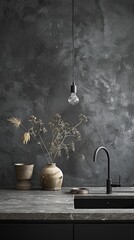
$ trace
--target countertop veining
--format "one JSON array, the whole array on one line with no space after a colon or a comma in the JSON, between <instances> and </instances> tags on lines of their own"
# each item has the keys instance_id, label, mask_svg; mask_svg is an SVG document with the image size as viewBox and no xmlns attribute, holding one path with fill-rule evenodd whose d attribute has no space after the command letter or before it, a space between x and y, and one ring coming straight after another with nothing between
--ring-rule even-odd
<instances>
[{"instance_id":1,"label":"countertop veining","mask_svg":"<svg viewBox=\"0 0 134 240\"><path fill-rule=\"evenodd\" d=\"M71 188L64 188L63 186L62 190L58 191L29 190L25 191L19 190L0 190L0 220L60 220L134 220L134 209L74 209L74 201L73 203L74 195L70 193ZM129 197L134 196L134 187L120 187L118 188L113 188L113 192L112 195L117 196L124 195ZM105 187L89 187L89 195L105 195Z\"/></svg>"}]
</instances>

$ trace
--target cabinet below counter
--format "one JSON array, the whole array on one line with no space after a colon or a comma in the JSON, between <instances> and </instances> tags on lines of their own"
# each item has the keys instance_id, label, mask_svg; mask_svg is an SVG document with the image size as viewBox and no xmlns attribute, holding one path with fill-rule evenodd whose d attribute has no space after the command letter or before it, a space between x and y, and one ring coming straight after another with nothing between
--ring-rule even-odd
<instances>
[{"instance_id":1,"label":"cabinet below counter","mask_svg":"<svg viewBox=\"0 0 134 240\"><path fill-rule=\"evenodd\" d=\"M68 223L64 223L58 222L56 223L44 221L39 222L37 221L34 222L30 220L31 221L22 221L16 222L12 221L8 221L8 223L4 221L0 223L0 232L4 239L25 240L33 239L32 240L42 239L56 240L54 239L63 240L90 240L88 239L95 240L101 239L105 240L110 239L117 240L121 239L124 240L129 239L133 239L134 237L134 222L129 223L127 222L121 223L117 221L116 223L116 221L112 223L108 222L92 222L74 223L76 222Z\"/></svg>"},{"instance_id":2,"label":"cabinet below counter","mask_svg":"<svg viewBox=\"0 0 134 240\"><path fill-rule=\"evenodd\" d=\"M67 221L71 222L84 221L103 221L101 222L110 221L134 221L134 209L74 209L74 195L70 193L70 188L64 188L63 186L62 190L58 191L29 190L25 191L19 190L0 190L0 221L18 220L23 221L21 220L36 221L38 220L43 221L62 221L66 222ZM113 193L111 194L117 196L121 195L130 196L134 196L134 187L120 187L118 188L113 188ZM105 187L89 187L89 194L94 195L102 194L105 195Z\"/></svg>"}]
</instances>

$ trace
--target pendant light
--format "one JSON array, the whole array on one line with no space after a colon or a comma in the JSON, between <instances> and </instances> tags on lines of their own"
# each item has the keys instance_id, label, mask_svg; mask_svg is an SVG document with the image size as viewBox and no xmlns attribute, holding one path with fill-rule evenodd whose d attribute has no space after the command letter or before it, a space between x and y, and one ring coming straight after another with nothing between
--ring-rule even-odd
<instances>
[{"instance_id":1,"label":"pendant light","mask_svg":"<svg viewBox=\"0 0 134 240\"><path fill-rule=\"evenodd\" d=\"M77 105L75 104L79 103L79 99L76 94L77 92L77 85L75 83L75 52L74 37L74 13L75 15L74 10L74 0L72 0L72 77L73 81L71 87L71 95L68 99L68 102L72 105Z\"/></svg>"}]
</instances>

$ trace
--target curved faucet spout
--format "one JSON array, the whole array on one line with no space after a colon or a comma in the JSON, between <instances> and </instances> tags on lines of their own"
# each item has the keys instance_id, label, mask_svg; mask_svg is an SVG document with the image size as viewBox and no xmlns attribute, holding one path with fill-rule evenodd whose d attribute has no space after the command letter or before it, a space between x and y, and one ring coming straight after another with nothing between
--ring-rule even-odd
<instances>
[{"instance_id":1,"label":"curved faucet spout","mask_svg":"<svg viewBox=\"0 0 134 240\"><path fill-rule=\"evenodd\" d=\"M98 153L101 149L105 151L107 156L108 164L108 177L106 185L107 189L107 192L108 194L112 192L112 186L111 188L112 180L110 178L110 158L108 150L103 146L101 146L97 148L94 153L93 157L93 161L96 161L98 154Z\"/></svg>"},{"instance_id":2,"label":"curved faucet spout","mask_svg":"<svg viewBox=\"0 0 134 240\"><path fill-rule=\"evenodd\" d=\"M94 153L93 160L94 161L98 160L97 159L98 152L102 149L103 150L106 152L108 161L108 179L110 179L110 157L108 151L105 147L101 146L97 148Z\"/></svg>"}]
</instances>

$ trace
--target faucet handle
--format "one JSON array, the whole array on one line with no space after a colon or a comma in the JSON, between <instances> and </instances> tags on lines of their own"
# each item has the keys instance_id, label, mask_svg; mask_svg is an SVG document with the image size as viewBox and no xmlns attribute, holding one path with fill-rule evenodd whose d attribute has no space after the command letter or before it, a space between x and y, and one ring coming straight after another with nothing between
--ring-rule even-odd
<instances>
[{"instance_id":1,"label":"faucet handle","mask_svg":"<svg viewBox=\"0 0 134 240\"><path fill-rule=\"evenodd\" d=\"M112 182L111 186L114 187L121 187L121 176L119 174L119 181L117 182Z\"/></svg>"}]
</instances>

